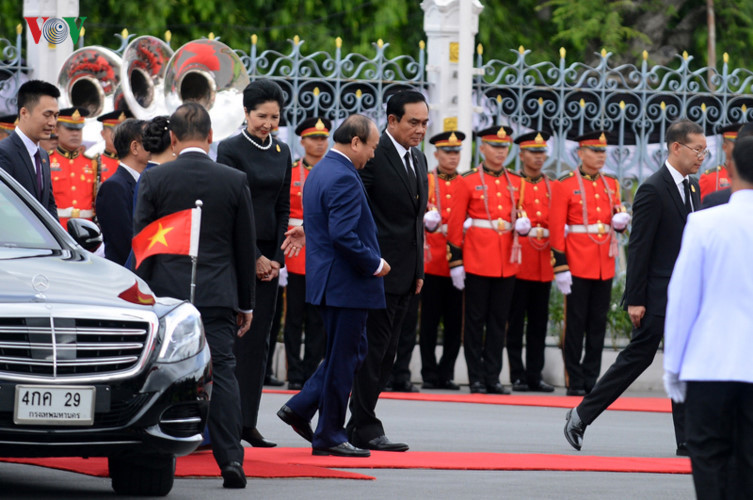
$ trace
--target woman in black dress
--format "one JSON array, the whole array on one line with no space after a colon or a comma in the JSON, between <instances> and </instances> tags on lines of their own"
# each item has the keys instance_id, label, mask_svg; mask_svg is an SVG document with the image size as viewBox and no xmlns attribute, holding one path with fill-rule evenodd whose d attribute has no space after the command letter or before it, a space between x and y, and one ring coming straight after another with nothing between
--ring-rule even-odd
<instances>
[{"instance_id":1,"label":"woman in black dress","mask_svg":"<svg viewBox=\"0 0 753 500\"><path fill-rule=\"evenodd\" d=\"M236 372L240 388L243 419L242 438L253 446L268 447L276 445L265 440L256 428L258 412L266 369L271 327L276 305L279 270L285 264L281 246L288 223L290 205L291 155L287 145L276 140L271 133L279 124L284 98L281 88L271 80L261 79L249 84L244 91L243 102L247 126L240 134L222 141L219 146L217 161L243 171L247 174L253 205L256 230L256 303L251 327L244 337L237 339L235 353L237 361Z\"/></svg>"}]
</instances>

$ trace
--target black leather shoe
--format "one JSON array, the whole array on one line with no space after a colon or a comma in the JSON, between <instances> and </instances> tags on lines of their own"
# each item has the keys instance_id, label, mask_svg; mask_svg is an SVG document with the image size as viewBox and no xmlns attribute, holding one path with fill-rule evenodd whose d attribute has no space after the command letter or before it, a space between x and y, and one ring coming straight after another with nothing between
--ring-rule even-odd
<instances>
[{"instance_id":1,"label":"black leather shoe","mask_svg":"<svg viewBox=\"0 0 753 500\"><path fill-rule=\"evenodd\" d=\"M409 448L408 444L392 442L384 435L383 435L370 440L366 443L360 445L360 447L371 450L380 451L403 452L408 450Z\"/></svg>"},{"instance_id":2,"label":"black leather shoe","mask_svg":"<svg viewBox=\"0 0 753 500\"><path fill-rule=\"evenodd\" d=\"M580 451L582 446L586 425L581 421L576 409L574 408L568 411L566 415L566 424L564 428L564 433L567 440L570 445L577 450Z\"/></svg>"},{"instance_id":3,"label":"black leather shoe","mask_svg":"<svg viewBox=\"0 0 753 500\"><path fill-rule=\"evenodd\" d=\"M285 383L272 375L267 375L264 381L264 385L271 386L280 387L284 385Z\"/></svg>"},{"instance_id":4,"label":"black leather shoe","mask_svg":"<svg viewBox=\"0 0 753 500\"><path fill-rule=\"evenodd\" d=\"M421 388L424 389L439 389L441 388L439 383L430 381L424 381L422 384Z\"/></svg>"},{"instance_id":5,"label":"black leather shoe","mask_svg":"<svg viewBox=\"0 0 753 500\"><path fill-rule=\"evenodd\" d=\"M689 451L687 447L686 443L680 443L677 447L676 452L676 456L687 457L689 457Z\"/></svg>"},{"instance_id":6,"label":"black leather shoe","mask_svg":"<svg viewBox=\"0 0 753 500\"><path fill-rule=\"evenodd\" d=\"M498 381L498 383L491 385L487 385L486 389L488 394L495 394L508 395L510 394L510 390L506 388L500 383Z\"/></svg>"},{"instance_id":7,"label":"black leather shoe","mask_svg":"<svg viewBox=\"0 0 753 500\"><path fill-rule=\"evenodd\" d=\"M469 387L471 393L477 393L486 394L487 390L485 386L480 382L476 381L476 382L471 383Z\"/></svg>"},{"instance_id":8,"label":"black leather shoe","mask_svg":"<svg viewBox=\"0 0 753 500\"><path fill-rule=\"evenodd\" d=\"M240 463L235 461L232 461L221 468L221 473L224 480L223 485L224 488L230 488L241 489L246 487L247 481L245 473Z\"/></svg>"},{"instance_id":9,"label":"black leather shoe","mask_svg":"<svg viewBox=\"0 0 753 500\"><path fill-rule=\"evenodd\" d=\"M299 391L302 389L303 384L295 382L288 382L288 390L292 390Z\"/></svg>"},{"instance_id":10,"label":"black leather shoe","mask_svg":"<svg viewBox=\"0 0 753 500\"><path fill-rule=\"evenodd\" d=\"M367 449L358 448L354 446L349 442L346 441L336 446L328 448L312 448L312 455L321 456L359 457L369 457L371 452Z\"/></svg>"},{"instance_id":11,"label":"black leather shoe","mask_svg":"<svg viewBox=\"0 0 753 500\"><path fill-rule=\"evenodd\" d=\"M420 392L418 388L409 381L404 382L400 383L393 382L391 390L393 392L416 393Z\"/></svg>"},{"instance_id":12,"label":"black leather shoe","mask_svg":"<svg viewBox=\"0 0 753 500\"><path fill-rule=\"evenodd\" d=\"M555 391L555 387L541 380L536 384L529 386L529 390L535 392L547 392L547 393Z\"/></svg>"},{"instance_id":13,"label":"black leather shoe","mask_svg":"<svg viewBox=\"0 0 753 500\"><path fill-rule=\"evenodd\" d=\"M526 392L530 389L529 388L528 384L524 382L520 379L516 379L512 384L512 389L513 391L522 392Z\"/></svg>"},{"instance_id":14,"label":"black leather shoe","mask_svg":"<svg viewBox=\"0 0 753 500\"><path fill-rule=\"evenodd\" d=\"M308 421L298 415L285 405L283 405L277 413L277 416L284 422L292 427L294 431L306 440L312 443L313 437L313 431Z\"/></svg>"},{"instance_id":15,"label":"black leather shoe","mask_svg":"<svg viewBox=\"0 0 753 500\"><path fill-rule=\"evenodd\" d=\"M241 436L243 440L247 441L251 446L256 447L269 448L277 446L277 444L273 442L266 440L260 433L256 428L250 429L248 428L244 428Z\"/></svg>"},{"instance_id":16,"label":"black leather shoe","mask_svg":"<svg viewBox=\"0 0 753 500\"><path fill-rule=\"evenodd\" d=\"M460 390L460 386L456 384L451 380L447 380L445 381L441 381L439 384L439 388L449 390Z\"/></svg>"},{"instance_id":17,"label":"black leather shoe","mask_svg":"<svg viewBox=\"0 0 753 500\"><path fill-rule=\"evenodd\" d=\"M566 394L568 396L583 396L587 395L585 389L579 388L581 389L575 388L568 388Z\"/></svg>"}]
</instances>

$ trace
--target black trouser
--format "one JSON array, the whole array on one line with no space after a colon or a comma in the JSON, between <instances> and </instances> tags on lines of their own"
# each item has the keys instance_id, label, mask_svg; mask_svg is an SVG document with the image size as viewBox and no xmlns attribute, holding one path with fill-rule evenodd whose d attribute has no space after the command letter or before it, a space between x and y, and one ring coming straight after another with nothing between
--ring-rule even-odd
<instances>
[{"instance_id":1,"label":"black trouser","mask_svg":"<svg viewBox=\"0 0 753 500\"><path fill-rule=\"evenodd\" d=\"M688 440L687 445L691 459L692 471L697 499L748 499L753 497L753 384L741 382L710 382L688 381L685 409Z\"/></svg>"},{"instance_id":2,"label":"black trouser","mask_svg":"<svg viewBox=\"0 0 753 500\"><path fill-rule=\"evenodd\" d=\"M631 341L618 355L615 361L598 381L591 392L585 397L577 408L578 415L585 424L589 425L610 405L651 365L664 334L664 325L665 317L648 313L643 318L639 328L633 328ZM683 405L672 403L676 439L678 445L685 443L685 439Z\"/></svg>"},{"instance_id":3,"label":"black trouser","mask_svg":"<svg viewBox=\"0 0 753 500\"><path fill-rule=\"evenodd\" d=\"M510 371L510 378L512 382L519 380L532 386L537 386L541 380L541 372L544 366L545 353L545 344L548 322L551 281L547 282L531 281L516 278L511 307L506 342ZM524 366L522 358L523 336L524 324L527 317L526 340L526 361Z\"/></svg>"},{"instance_id":4,"label":"black trouser","mask_svg":"<svg viewBox=\"0 0 753 500\"><path fill-rule=\"evenodd\" d=\"M306 278L303 274L289 273L286 293L287 299L287 309L285 318L284 337L288 372L287 373L288 382L302 384L314 373L324 356L326 345L324 327L318 306L311 305L305 302L306 286ZM301 359L301 343L305 344L303 359ZM304 338L304 323L305 325L305 341Z\"/></svg>"},{"instance_id":5,"label":"black trouser","mask_svg":"<svg viewBox=\"0 0 753 500\"><path fill-rule=\"evenodd\" d=\"M585 279L573 276L571 294L567 295L566 302L566 324L563 351L565 367L567 378L567 384L570 389L585 389L587 393L593 388L600 373L602 354L606 329L607 315L611 299L612 279L605 280ZM583 353L584 333L585 335L585 356Z\"/></svg>"},{"instance_id":6,"label":"black trouser","mask_svg":"<svg viewBox=\"0 0 753 500\"><path fill-rule=\"evenodd\" d=\"M207 341L211 354L213 383L208 422L209 433L214 457L221 468L233 460L243 464L244 452L240 443L241 437L241 411L239 387L235 372L236 360L233 351L237 331L236 314L231 308L201 307L200 311Z\"/></svg>"},{"instance_id":7,"label":"black trouser","mask_svg":"<svg viewBox=\"0 0 753 500\"><path fill-rule=\"evenodd\" d=\"M420 295L413 294L411 295L407 310L400 329L400 336L398 343L395 362L393 366L391 376L393 384L404 385L411 382L411 378L410 363L416 343L418 317L419 313L419 302Z\"/></svg>"},{"instance_id":8,"label":"black trouser","mask_svg":"<svg viewBox=\"0 0 753 500\"><path fill-rule=\"evenodd\" d=\"M423 382L440 383L454 380L454 370L461 343L462 323L462 292L453 286L451 278L426 274L421 294L420 347L422 365L421 372ZM436 358L436 349L440 319L443 320L444 328L442 356L438 364Z\"/></svg>"},{"instance_id":9,"label":"black trouser","mask_svg":"<svg viewBox=\"0 0 753 500\"><path fill-rule=\"evenodd\" d=\"M237 361L236 374L240 388L241 402L243 417L243 428L252 429L256 427L258 413L266 371L269 347L270 331L277 301L278 279L276 278L271 281L256 280L256 303L253 313L253 319L250 328L243 337L237 339L235 345L235 354Z\"/></svg>"},{"instance_id":10,"label":"black trouser","mask_svg":"<svg viewBox=\"0 0 753 500\"><path fill-rule=\"evenodd\" d=\"M505 341L505 330L515 281L515 277L501 278L486 277L467 273L465 284L466 303L465 308L464 349L470 383L479 382L489 386L499 383L499 378L502 368L502 358Z\"/></svg>"},{"instance_id":11,"label":"black trouser","mask_svg":"<svg viewBox=\"0 0 753 500\"><path fill-rule=\"evenodd\" d=\"M279 287L274 315L273 315L269 338L269 347L267 359L267 367L265 375L265 378L274 375L273 369L272 369L276 345L282 322L282 315L285 308L284 300L286 296L285 287Z\"/></svg>"},{"instance_id":12,"label":"black trouser","mask_svg":"<svg viewBox=\"0 0 753 500\"><path fill-rule=\"evenodd\" d=\"M355 376L350 403L351 416L346 428L350 442L357 445L362 444L385 434L381 421L376 417L375 410L379 395L390 377L402 325L410 300L415 295L412 290L406 294L401 295L386 293L386 309L371 310L368 315L367 326L368 350L365 360Z\"/></svg>"}]
</instances>

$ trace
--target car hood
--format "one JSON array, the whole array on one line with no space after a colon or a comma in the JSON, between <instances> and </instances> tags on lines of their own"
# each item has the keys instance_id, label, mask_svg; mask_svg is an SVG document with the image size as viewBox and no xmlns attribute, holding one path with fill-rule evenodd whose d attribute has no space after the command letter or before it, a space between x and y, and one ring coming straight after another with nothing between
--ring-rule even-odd
<instances>
[{"instance_id":1,"label":"car hood","mask_svg":"<svg viewBox=\"0 0 753 500\"><path fill-rule=\"evenodd\" d=\"M84 251L55 250L0 249L0 303L13 303L42 302L145 308L153 306L155 297L145 282L123 267Z\"/></svg>"}]
</instances>

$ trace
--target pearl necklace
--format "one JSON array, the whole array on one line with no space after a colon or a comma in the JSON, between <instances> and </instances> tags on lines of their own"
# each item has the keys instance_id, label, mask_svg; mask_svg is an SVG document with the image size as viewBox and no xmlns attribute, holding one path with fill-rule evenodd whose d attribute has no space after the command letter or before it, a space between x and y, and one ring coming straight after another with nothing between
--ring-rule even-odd
<instances>
[{"instance_id":1,"label":"pearl necklace","mask_svg":"<svg viewBox=\"0 0 753 500\"><path fill-rule=\"evenodd\" d=\"M265 151L269 149L272 145L273 141L270 135L269 145L268 143L265 147L256 143L251 137L248 133L246 129L243 129L242 132L243 136L252 144L259 149L263 151Z\"/></svg>"}]
</instances>

